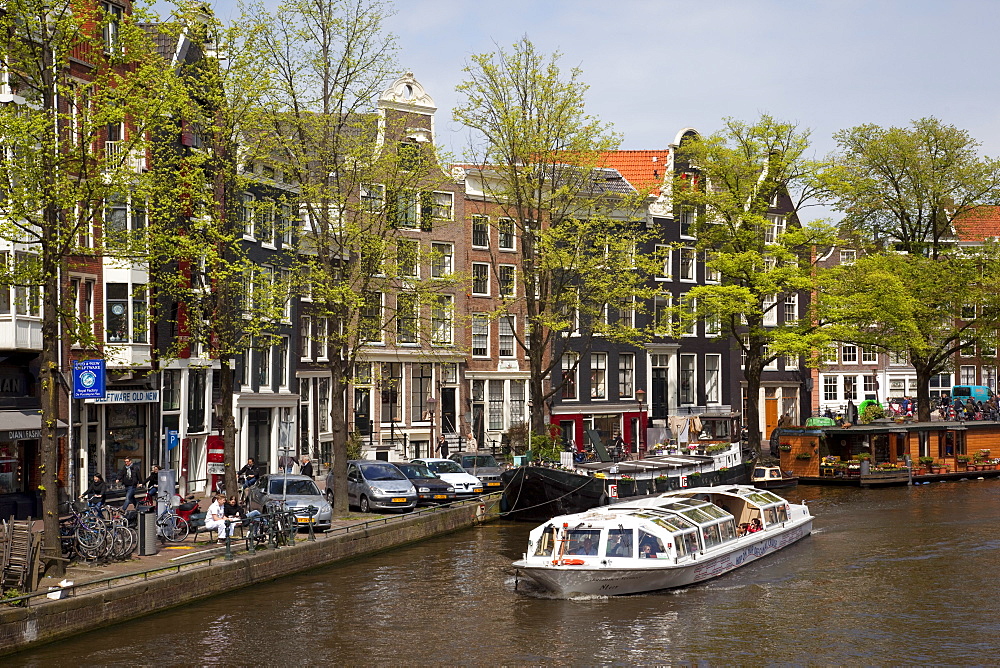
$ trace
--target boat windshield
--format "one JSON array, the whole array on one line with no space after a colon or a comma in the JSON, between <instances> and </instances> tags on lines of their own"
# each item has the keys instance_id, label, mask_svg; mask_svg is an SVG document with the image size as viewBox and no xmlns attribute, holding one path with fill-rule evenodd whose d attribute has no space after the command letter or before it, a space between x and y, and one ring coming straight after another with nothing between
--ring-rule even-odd
<instances>
[{"instance_id":1,"label":"boat windshield","mask_svg":"<svg viewBox=\"0 0 1000 668\"><path fill-rule=\"evenodd\" d=\"M566 531L565 539L567 540L565 554L569 555L598 556L598 546L600 539L600 529L574 529Z\"/></svg>"},{"instance_id":2,"label":"boat windshield","mask_svg":"<svg viewBox=\"0 0 1000 668\"><path fill-rule=\"evenodd\" d=\"M550 526L540 535L534 554L534 556L552 556L555 543L555 528Z\"/></svg>"},{"instance_id":3,"label":"boat windshield","mask_svg":"<svg viewBox=\"0 0 1000 668\"><path fill-rule=\"evenodd\" d=\"M787 521L788 517L786 508L784 504L762 508L762 510L766 524L773 524Z\"/></svg>"},{"instance_id":4,"label":"boat windshield","mask_svg":"<svg viewBox=\"0 0 1000 668\"><path fill-rule=\"evenodd\" d=\"M639 558L665 558L669 556L662 542L659 537L639 529Z\"/></svg>"},{"instance_id":5,"label":"boat windshield","mask_svg":"<svg viewBox=\"0 0 1000 668\"><path fill-rule=\"evenodd\" d=\"M610 529L604 554L608 557L628 557L630 558L634 556L634 529Z\"/></svg>"}]
</instances>

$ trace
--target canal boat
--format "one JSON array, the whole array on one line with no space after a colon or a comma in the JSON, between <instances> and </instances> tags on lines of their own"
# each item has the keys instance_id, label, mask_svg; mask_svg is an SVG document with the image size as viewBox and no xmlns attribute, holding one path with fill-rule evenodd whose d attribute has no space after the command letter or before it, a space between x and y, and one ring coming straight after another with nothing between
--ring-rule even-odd
<instances>
[{"instance_id":1,"label":"canal boat","mask_svg":"<svg viewBox=\"0 0 1000 668\"><path fill-rule=\"evenodd\" d=\"M780 467L755 466L752 479L752 485L760 489L774 489L794 487L798 484L798 477L782 471Z\"/></svg>"},{"instance_id":2,"label":"canal boat","mask_svg":"<svg viewBox=\"0 0 1000 668\"><path fill-rule=\"evenodd\" d=\"M542 588L561 597L632 594L681 587L714 578L777 551L811 534L813 517L805 504L793 504L770 491L737 484L676 490L653 497L592 509L586 512L556 517L530 531L527 553L512 564L519 574L524 574Z\"/></svg>"}]
</instances>

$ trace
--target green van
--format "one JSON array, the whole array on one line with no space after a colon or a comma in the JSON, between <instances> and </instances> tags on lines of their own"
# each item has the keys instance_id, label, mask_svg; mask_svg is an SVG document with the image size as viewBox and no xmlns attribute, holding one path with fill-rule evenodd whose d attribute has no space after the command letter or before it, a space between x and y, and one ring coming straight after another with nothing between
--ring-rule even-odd
<instances>
[{"instance_id":1,"label":"green van","mask_svg":"<svg viewBox=\"0 0 1000 668\"><path fill-rule=\"evenodd\" d=\"M995 396L994 392L987 386L979 385L957 385L952 387L951 392L952 399L959 397L964 400L970 397L974 400L984 402Z\"/></svg>"}]
</instances>

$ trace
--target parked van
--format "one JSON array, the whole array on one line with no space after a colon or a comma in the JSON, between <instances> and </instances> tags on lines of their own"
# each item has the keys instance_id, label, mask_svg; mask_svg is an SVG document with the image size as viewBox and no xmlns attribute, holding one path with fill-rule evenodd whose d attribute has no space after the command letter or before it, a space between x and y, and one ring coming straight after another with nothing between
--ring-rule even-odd
<instances>
[{"instance_id":1,"label":"parked van","mask_svg":"<svg viewBox=\"0 0 1000 668\"><path fill-rule=\"evenodd\" d=\"M969 397L976 401L986 401L995 396L993 391L989 387L981 385L956 385L951 388L951 398L960 397L964 400Z\"/></svg>"}]
</instances>

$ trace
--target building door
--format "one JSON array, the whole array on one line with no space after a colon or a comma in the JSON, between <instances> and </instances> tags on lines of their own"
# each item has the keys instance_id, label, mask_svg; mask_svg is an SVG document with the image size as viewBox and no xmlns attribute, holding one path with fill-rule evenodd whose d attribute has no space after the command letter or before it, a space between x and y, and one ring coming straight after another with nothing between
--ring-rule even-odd
<instances>
[{"instance_id":1,"label":"building door","mask_svg":"<svg viewBox=\"0 0 1000 668\"><path fill-rule=\"evenodd\" d=\"M651 385L651 417L655 419L665 419L668 415L668 379L667 375L668 369L664 367L654 367L652 370Z\"/></svg>"},{"instance_id":2,"label":"building door","mask_svg":"<svg viewBox=\"0 0 1000 668\"><path fill-rule=\"evenodd\" d=\"M765 397L765 426L764 437L765 439L769 438L772 431L777 426L778 418L778 397ZM773 388L769 391L773 392Z\"/></svg>"},{"instance_id":3,"label":"building door","mask_svg":"<svg viewBox=\"0 0 1000 668\"><path fill-rule=\"evenodd\" d=\"M247 456L253 458L261 473L270 472L269 463L271 438L271 408L248 408L248 427Z\"/></svg>"},{"instance_id":4,"label":"building door","mask_svg":"<svg viewBox=\"0 0 1000 668\"><path fill-rule=\"evenodd\" d=\"M453 434L458 433L456 415L456 388L452 387L441 388L441 423L442 433L449 434Z\"/></svg>"}]
</instances>

